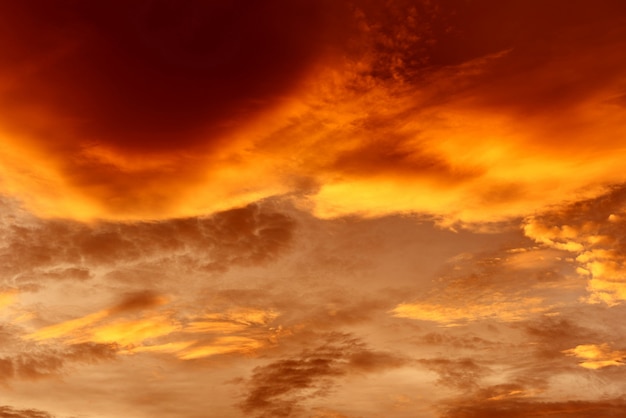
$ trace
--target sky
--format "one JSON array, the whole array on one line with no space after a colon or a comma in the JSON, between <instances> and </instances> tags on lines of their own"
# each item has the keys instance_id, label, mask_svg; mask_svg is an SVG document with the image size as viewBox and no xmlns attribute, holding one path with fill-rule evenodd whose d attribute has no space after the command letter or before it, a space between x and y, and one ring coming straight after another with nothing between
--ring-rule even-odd
<instances>
[{"instance_id":1,"label":"sky","mask_svg":"<svg viewBox=\"0 0 626 418\"><path fill-rule=\"evenodd\" d=\"M626 17L626 3L621 0L259 0L54 0L0 0L0 418L502 418L626 417Z\"/></svg>"}]
</instances>

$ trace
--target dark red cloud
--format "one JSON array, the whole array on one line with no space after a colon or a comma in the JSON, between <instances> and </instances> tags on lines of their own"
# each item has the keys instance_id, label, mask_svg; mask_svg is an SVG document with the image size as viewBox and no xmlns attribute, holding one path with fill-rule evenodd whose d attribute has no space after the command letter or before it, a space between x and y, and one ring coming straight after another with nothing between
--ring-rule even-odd
<instances>
[{"instance_id":1,"label":"dark red cloud","mask_svg":"<svg viewBox=\"0 0 626 418\"><path fill-rule=\"evenodd\" d=\"M292 89L315 61L320 59L343 42L348 8L326 1L209 2L194 0L181 3L169 0L115 1L89 1L62 0L54 3L43 1L5 1L0 6L3 31L0 62L3 74L13 80L3 93L1 103L3 124L40 135L41 146L55 148L71 139L87 147L91 144L102 144L129 151L143 152L184 149L196 145L204 146L250 117L275 105L277 100ZM34 123L34 109L49 118L72 122L69 132L50 132Z\"/></svg>"},{"instance_id":2,"label":"dark red cloud","mask_svg":"<svg viewBox=\"0 0 626 418\"><path fill-rule=\"evenodd\" d=\"M616 148L621 112L625 5L617 0L593 2L556 0L547 4L517 0L505 4L492 0L454 2L354 0L350 2L275 0L251 3L240 0L225 2L142 0L132 2L63 0L56 2L7 0L0 5L0 129L7 145L0 162L6 168L7 188L39 215L92 219L155 219L190 216L239 206L264 197L300 190L303 184L319 186L317 214L410 211L455 213L470 200L481 207L495 205L502 218L528 211L549 198L533 191L539 182L526 175L524 163L513 180L501 180L537 148L550 164L559 161L563 145L575 144L570 154L589 149L589 136L602 136L602 155L608 158ZM376 179L395 185L404 178L416 197L390 201L385 211L369 203L396 196L395 189L366 184ZM343 181L357 196L342 201L324 186ZM486 159L483 147L514 161L501 172L497 161ZM601 182L623 180L608 167L599 178ZM514 142L512 149L489 143L492 137ZM369 188L380 189L382 196L361 200ZM450 147L435 147L440 136L451 139ZM593 181L581 173L577 178L582 188ZM434 196L427 203L418 198L426 194ZM502 124L517 132L512 139ZM606 111L603 117L595 113L599 105ZM582 117L571 123L576 110ZM465 143L473 145L466 156ZM513 201L515 209L503 207Z\"/></svg>"}]
</instances>

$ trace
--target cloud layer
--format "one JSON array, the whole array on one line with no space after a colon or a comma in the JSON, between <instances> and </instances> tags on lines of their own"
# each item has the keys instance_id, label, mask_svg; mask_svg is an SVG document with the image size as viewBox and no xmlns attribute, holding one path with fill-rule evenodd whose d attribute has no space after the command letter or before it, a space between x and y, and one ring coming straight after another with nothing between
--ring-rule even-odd
<instances>
[{"instance_id":1,"label":"cloud layer","mask_svg":"<svg viewBox=\"0 0 626 418\"><path fill-rule=\"evenodd\" d=\"M396 212L425 212L452 222L494 221L524 215L575 196L597 196L605 185L623 181L619 138L623 136L624 48L622 9L620 2L556 2L540 7L519 0L505 8L493 1L438 7L427 2L391 1L386 7L364 0L342 5L324 1L289 4L274 2L242 8L240 2L222 5L193 1L179 6L167 1L147 1L119 9L117 2L76 3L68 0L56 5L4 2L2 13L6 17L0 83L2 90L0 132L4 146L1 158L5 173L3 187L41 215L77 218L137 219L194 216L249 203L264 197L296 193L301 203L323 217L358 213L373 216Z\"/></svg>"},{"instance_id":2,"label":"cloud layer","mask_svg":"<svg viewBox=\"0 0 626 418\"><path fill-rule=\"evenodd\" d=\"M624 415L626 339L626 282L624 138L626 123L626 8L622 0L493 1L331 0L201 1L0 0L0 418L207 418L315 418L608 417Z\"/></svg>"}]
</instances>

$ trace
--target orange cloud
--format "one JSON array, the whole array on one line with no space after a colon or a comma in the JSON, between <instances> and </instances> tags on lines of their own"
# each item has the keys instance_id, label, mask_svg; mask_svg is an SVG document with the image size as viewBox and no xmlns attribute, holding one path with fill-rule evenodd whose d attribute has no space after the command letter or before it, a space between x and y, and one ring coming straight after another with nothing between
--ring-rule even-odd
<instances>
[{"instance_id":1,"label":"orange cloud","mask_svg":"<svg viewBox=\"0 0 626 418\"><path fill-rule=\"evenodd\" d=\"M234 353L232 352L245 353L250 353L264 346L265 342L257 340L252 338L239 336L227 336L223 337L219 337L210 344L196 347L190 347L183 350L177 354L178 358L185 360L189 360L221 354Z\"/></svg>"},{"instance_id":2,"label":"orange cloud","mask_svg":"<svg viewBox=\"0 0 626 418\"><path fill-rule=\"evenodd\" d=\"M251 353L267 344L270 340L270 331L267 325L279 315L275 312L242 307L222 313L207 314L185 323L175 318L174 311L159 308L168 302L164 296L149 292L140 292L127 295L113 308L103 310L75 319L42 328L25 336L26 340L44 341L52 339L60 339L66 344L117 344L126 354L139 353L170 353L183 360L188 360L228 353ZM212 337L216 334L223 334L217 337ZM137 318L137 312L141 313Z\"/></svg>"},{"instance_id":3,"label":"orange cloud","mask_svg":"<svg viewBox=\"0 0 626 418\"><path fill-rule=\"evenodd\" d=\"M73 334L83 330L85 328L95 324L111 315L108 310L103 310L82 317L42 328L28 335L26 338L39 341L55 338L62 338Z\"/></svg>"},{"instance_id":4,"label":"orange cloud","mask_svg":"<svg viewBox=\"0 0 626 418\"><path fill-rule=\"evenodd\" d=\"M626 255L619 243L624 233L624 220L613 212L622 210L622 203L624 199L624 192L622 188L616 188L611 191L593 200L586 200L548 212L541 216L527 219L524 226L526 236L546 246L570 252L574 257L577 265L576 270L579 275L587 280L587 289L589 294L588 303L602 303L612 306L619 304L626 300L626 282L624 278Z\"/></svg>"},{"instance_id":5,"label":"orange cloud","mask_svg":"<svg viewBox=\"0 0 626 418\"><path fill-rule=\"evenodd\" d=\"M251 326L266 325L280 315L272 310L246 309L241 308L224 313L215 313L203 315L202 317L190 322L185 328L185 332L214 333L231 333L243 330Z\"/></svg>"},{"instance_id":6,"label":"orange cloud","mask_svg":"<svg viewBox=\"0 0 626 418\"><path fill-rule=\"evenodd\" d=\"M15 292L0 292L0 309L6 308L7 307L14 303L15 299L16 301L16 296Z\"/></svg>"},{"instance_id":7,"label":"orange cloud","mask_svg":"<svg viewBox=\"0 0 626 418\"><path fill-rule=\"evenodd\" d=\"M456 306L452 303L448 304L427 303L403 303L396 306L391 312L394 317L436 322L444 326L454 326L480 320L493 319L504 322L513 322L522 320L539 313L545 312L552 307L544 305L544 299L537 297L521 297L509 302L510 295L495 293L491 302L469 304L462 306Z\"/></svg>"},{"instance_id":8,"label":"orange cloud","mask_svg":"<svg viewBox=\"0 0 626 418\"><path fill-rule=\"evenodd\" d=\"M79 6L73 13L22 6L5 10L13 42L4 41L1 58L11 63L0 72L6 99L0 101L0 139L4 145L0 160L4 170L3 189L21 198L38 215L79 218L136 219L178 217L209 213L277 195L290 195L321 218L353 214L372 216L401 212L419 212L438 216L444 223L496 221L524 215L574 197L596 197L607 184L624 181L620 143L626 124L623 108L624 35L612 3L588 9L563 3L572 12L564 17L556 3L541 9L539 19L533 5L517 5L514 13L494 6L493 11L505 21L532 23L538 30L523 37L486 19L474 9L459 6L466 19L431 6L398 1L385 7L357 0L352 9L326 1L306 2L278 8L260 4L236 13L237 5L215 6L193 1L171 13L159 5L113 13L110 5ZM501 34L497 42L467 23L478 19ZM221 29L237 34L216 43L203 42ZM51 40L47 45L32 44L29 31ZM179 16L164 26L152 22L173 14ZM446 18L458 25L458 33L447 31ZM189 20L212 23L208 27L182 24ZM578 25L575 16L590 16L588 25ZM124 13L137 21L129 27ZM60 30L64 23L73 28L70 33ZM292 23L273 27L275 21Z\"/></svg>"},{"instance_id":9,"label":"orange cloud","mask_svg":"<svg viewBox=\"0 0 626 418\"><path fill-rule=\"evenodd\" d=\"M626 351L612 351L608 343L598 344L593 344L579 345L571 349L564 350L563 353L569 356L574 356L584 360L578 364L582 367L590 369L598 369L613 366L623 366L626 355Z\"/></svg>"},{"instance_id":10,"label":"orange cloud","mask_svg":"<svg viewBox=\"0 0 626 418\"><path fill-rule=\"evenodd\" d=\"M168 335L181 329L180 325L167 316L158 314L144 317L136 320L124 319L116 320L105 324L83 329L69 338L70 343L83 343L87 342L104 343L116 343L122 346L129 346L142 345L145 340L156 338Z\"/></svg>"}]
</instances>

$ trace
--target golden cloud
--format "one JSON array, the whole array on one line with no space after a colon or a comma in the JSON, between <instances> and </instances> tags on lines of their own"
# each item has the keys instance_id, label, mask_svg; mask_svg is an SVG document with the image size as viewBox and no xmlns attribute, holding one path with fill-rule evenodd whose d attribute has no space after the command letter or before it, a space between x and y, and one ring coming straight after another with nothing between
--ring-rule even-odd
<instances>
[{"instance_id":1,"label":"golden cloud","mask_svg":"<svg viewBox=\"0 0 626 418\"><path fill-rule=\"evenodd\" d=\"M583 360L578 364L582 367L590 369L598 369L613 366L623 366L626 355L626 351L616 351L611 349L608 343L604 343L600 344L591 344L579 345L571 349L565 350L562 352L569 356L577 357Z\"/></svg>"},{"instance_id":2,"label":"golden cloud","mask_svg":"<svg viewBox=\"0 0 626 418\"><path fill-rule=\"evenodd\" d=\"M504 322L513 322L523 320L533 315L548 311L551 307L546 305L543 299L538 297L521 297L512 301L508 300L510 296L495 293L491 302L466 304L459 306L452 304L414 303L403 303L396 306L391 312L394 317L435 322L443 326L455 326L471 322L492 319Z\"/></svg>"}]
</instances>

